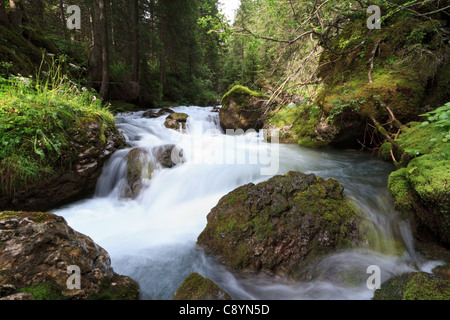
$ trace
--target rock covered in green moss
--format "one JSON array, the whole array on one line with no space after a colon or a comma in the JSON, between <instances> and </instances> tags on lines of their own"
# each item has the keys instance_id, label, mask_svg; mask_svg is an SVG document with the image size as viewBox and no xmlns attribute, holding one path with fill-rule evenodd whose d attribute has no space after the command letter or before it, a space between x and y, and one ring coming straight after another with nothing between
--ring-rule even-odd
<instances>
[{"instance_id":1,"label":"rock covered in green moss","mask_svg":"<svg viewBox=\"0 0 450 320\"><path fill-rule=\"evenodd\" d=\"M229 294L219 287L211 280L203 277L197 273L191 273L184 281L178 289L174 296L173 300L231 300Z\"/></svg>"},{"instance_id":2,"label":"rock covered in green moss","mask_svg":"<svg viewBox=\"0 0 450 320\"><path fill-rule=\"evenodd\" d=\"M326 147L328 139L326 137L322 137L322 133L329 129L326 128L326 123L320 121L314 116L319 110L314 106L308 105L307 103L299 104L291 103L274 112L269 115L269 118L264 127L268 132L267 136L272 137L272 130L278 130L279 136L279 142L284 143L293 143L298 144L304 147L315 148Z\"/></svg>"},{"instance_id":3,"label":"rock covered in green moss","mask_svg":"<svg viewBox=\"0 0 450 320\"><path fill-rule=\"evenodd\" d=\"M87 299L93 296L101 296L106 299L139 299L139 289L137 283L128 277L116 274L111 266L111 261L108 253L88 237L72 229L62 217L49 213L27 212L0 212L0 241L1 245L0 258L0 285L4 288L13 288L15 292L0 290L9 295L17 293L30 293L34 299L41 300ZM80 271L80 289L73 289L67 286L70 275L67 271L69 266L78 266Z\"/></svg>"},{"instance_id":4,"label":"rock covered in green moss","mask_svg":"<svg viewBox=\"0 0 450 320\"><path fill-rule=\"evenodd\" d=\"M413 220L415 225L420 226L424 226L432 232L443 243L450 244L450 188L448 188L447 183L450 179L450 160L436 160L432 155L424 155L411 160L407 167L399 169L391 174L388 181L388 187L394 198L396 208L406 217Z\"/></svg>"},{"instance_id":5,"label":"rock covered in green moss","mask_svg":"<svg viewBox=\"0 0 450 320\"><path fill-rule=\"evenodd\" d=\"M129 151L126 157L127 161L127 184L122 194L125 197L135 197L140 193L144 186L146 181L151 179L153 171L158 167L167 168L171 168L178 164L183 163L185 160L183 156L183 150L174 144L167 144L154 147L149 150L142 148L134 148Z\"/></svg>"},{"instance_id":6,"label":"rock covered in green moss","mask_svg":"<svg viewBox=\"0 0 450 320\"><path fill-rule=\"evenodd\" d=\"M257 130L262 129L264 122L262 118L264 111L265 105L269 98L265 95L257 92L252 91L246 87L240 86L234 86L231 90L224 95L222 99L222 107L219 112L220 124L223 129L233 129L235 130L240 129L244 130L253 129Z\"/></svg>"},{"instance_id":7,"label":"rock covered in green moss","mask_svg":"<svg viewBox=\"0 0 450 320\"><path fill-rule=\"evenodd\" d=\"M148 151L144 149L140 148L134 148L128 152L126 157L127 161L127 184L129 188L129 193L127 193L127 196L133 197L139 194L142 189L144 179L150 180L154 169L154 163Z\"/></svg>"},{"instance_id":8,"label":"rock covered in green moss","mask_svg":"<svg viewBox=\"0 0 450 320\"><path fill-rule=\"evenodd\" d=\"M443 273L433 274L422 272L408 272L392 278L381 285L381 288L375 291L373 299L376 300L450 300L450 275Z\"/></svg>"},{"instance_id":9,"label":"rock covered in green moss","mask_svg":"<svg viewBox=\"0 0 450 320\"><path fill-rule=\"evenodd\" d=\"M338 249L349 247L360 239L360 218L355 208L344 198L342 185L334 179L325 180L312 174L306 174L298 172L289 172L285 175L273 177L267 181L256 185L252 183L239 187L222 198L207 216L207 225L198 238L198 244L208 252L213 254L231 268L247 269L298 278L302 278L302 268L316 261L321 257Z\"/></svg>"},{"instance_id":10,"label":"rock covered in green moss","mask_svg":"<svg viewBox=\"0 0 450 320\"><path fill-rule=\"evenodd\" d=\"M168 116L167 116L164 124L166 128L177 130L183 129L184 131L186 128L186 123L189 116L187 114L183 113L172 113Z\"/></svg>"},{"instance_id":11,"label":"rock covered in green moss","mask_svg":"<svg viewBox=\"0 0 450 320\"><path fill-rule=\"evenodd\" d=\"M432 261L439 261L441 264L432 269L431 273L419 272L407 272L393 277L384 282L374 293L373 299L378 300L450 300L450 251L435 241L416 241L415 246L417 252L427 260Z\"/></svg>"},{"instance_id":12,"label":"rock covered in green moss","mask_svg":"<svg viewBox=\"0 0 450 320\"><path fill-rule=\"evenodd\" d=\"M402 213L404 217L410 219L417 230L424 227L429 230L443 243L450 244L450 189L448 185L450 178L450 146L442 134L443 130L439 127L429 126L421 126L417 123L412 123L409 128L405 127L397 142L405 151L401 158L400 165L404 166L391 174L388 181L388 188L393 196L396 209Z\"/></svg>"}]
</instances>

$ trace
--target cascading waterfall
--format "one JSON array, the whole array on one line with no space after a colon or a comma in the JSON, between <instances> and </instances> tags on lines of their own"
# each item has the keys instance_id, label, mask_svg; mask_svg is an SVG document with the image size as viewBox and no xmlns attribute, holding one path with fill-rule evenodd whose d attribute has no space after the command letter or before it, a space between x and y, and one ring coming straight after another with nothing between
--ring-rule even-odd
<instances>
[{"instance_id":1,"label":"cascading waterfall","mask_svg":"<svg viewBox=\"0 0 450 320\"><path fill-rule=\"evenodd\" d=\"M269 169L270 156L274 156L273 145L264 142L263 137L253 132L237 136L227 135L220 129L217 113L212 113L212 108L178 107L173 110L189 114L185 133L164 127L165 116L149 119L141 117L144 111L117 115L117 125L132 148L117 151L106 165L98 182L95 196L54 211L65 218L73 228L89 236L110 253L113 267L117 273L127 275L139 282L142 299L171 299L177 288L190 273L195 271L213 280L235 299L371 299L374 291L366 286L368 265L380 266L382 281L407 271L429 271L440 262L424 261L415 251L409 226L398 217L386 187L387 178L393 166L355 151L311 150L292 145L275 145L279 156L275 174L283 174L291 170L313 173L324 178L336 178L345 188L345 193L365 215L372 238L359 247L324 258L310 273L311 280L307 282L287 283L282 279L265 275L233 272L218 263L196 246L196 239L206 225L206 216L220 198L237 187L250 182L256 183L270 178L262 169ZM127 154L133 147L151 151L151 147L174 144L183 149L184 162L172 168L156 167L150 179L146 179L143 189L135 198L122 196L127 183Z\"/></svg>"}]
</instances>

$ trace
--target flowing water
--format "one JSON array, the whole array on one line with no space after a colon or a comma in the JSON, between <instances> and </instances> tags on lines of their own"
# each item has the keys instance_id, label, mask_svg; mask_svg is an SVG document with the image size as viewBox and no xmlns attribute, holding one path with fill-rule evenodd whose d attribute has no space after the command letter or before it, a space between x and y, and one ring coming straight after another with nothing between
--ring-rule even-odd
<instances>
[{"instance_id":1,"label":"flowing water","mask_svg":"<svg viewBox=\"0 0 450 320\"><path fill-rule=\"evenodd\" d=\"M367 285L369 265L379 266L381 282L404 272L421 270L428 271L440 262L426 261L415 252L409 226L399 218L393 207L393 202L386 188L388 175L394 169L391 164L383 162L357 151L311 150L296 146L264 142L264 137L254 132L237 135L224 134L219 125L218 113L211 112L212 108L188 107L176 107L175 111L189 114L185 132L168 129L164 126L165 116L149 119L141 117L144 111L117 115L117 125L132 148L139 147L148 150L156 146L174 144L183 149L184 162L170 168L157 167L152 173L152 177L143 181L144 188L136 198L123 198L127 172L127 154L131 149L118 150L105 166L94 197L54 210L56 214L63 216L74 229L89 236L109 252L114 270L119 274L128 275L139 283L141 290L141 299L172 299L177 288L192 271L211 279L236 299L370 299L375 291ZM355 203L366 218L366 223L371 235L370 240L355 248L326 257L309 272L311 280L300 282L288 282L280 278L228 270L196 246L196 239L206 225L206 216L220 198L237 187L247 183L264 181L276 174L283 174L291 170L301 171L339 180L344 187L346 196Z\"/></svg>"}]
</instances>

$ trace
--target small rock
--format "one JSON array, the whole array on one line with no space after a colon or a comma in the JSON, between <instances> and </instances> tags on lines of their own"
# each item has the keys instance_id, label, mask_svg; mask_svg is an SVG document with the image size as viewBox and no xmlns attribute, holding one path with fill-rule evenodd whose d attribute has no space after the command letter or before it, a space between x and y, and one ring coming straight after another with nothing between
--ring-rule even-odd
<instances>
[{"instance_id":1,"label":"small rock","mask_svg":"<svg viewBox=\"0 0 450 320\"><path fill-rule=\"evenodd\" d=\"M176 130L180 130L180 128L184 130L186 129L186 123L187 119L189 116L187 114L183 113L172 113L167 117L165 122L164 124L167 128Z\"/></svg>"},{"instance_id":2,"label":"small rock","mask_svg":"<svg viewBox=\"0 0 450 320\"><path fill-rule=\"evenodd\" d=\"M231 300L229 294L219 287L211 280L203 277L197 273L191 273L184 281L177 291L173 298L175 300Z\"/></svg>"}]
</instances>

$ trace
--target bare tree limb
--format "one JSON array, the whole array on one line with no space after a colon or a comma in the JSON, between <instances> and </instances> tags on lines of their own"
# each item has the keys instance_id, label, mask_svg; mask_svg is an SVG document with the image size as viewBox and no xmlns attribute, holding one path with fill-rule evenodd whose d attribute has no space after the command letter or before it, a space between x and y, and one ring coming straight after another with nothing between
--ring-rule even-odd
<instances>
[{"instance_id":1,"label":"bare tree limb","mask_svg":"<svg viewBox=\"0 0 450 320\"><path fill-rule=\"evenodd\" d=\"M378 39L375 44L373 49L371 53L371 57L369 61L370 63L370 67L368 75L369 81L369 83L373 84L372 75L373 70L374 66L374 58L375 60L376 53L381 42L381 39Z\"/></svg>"}]
</instances>

